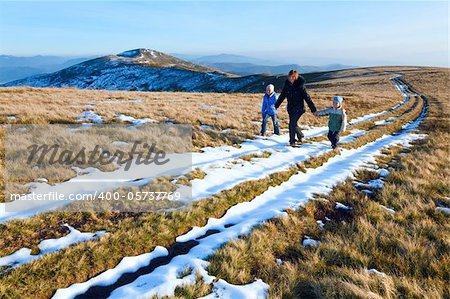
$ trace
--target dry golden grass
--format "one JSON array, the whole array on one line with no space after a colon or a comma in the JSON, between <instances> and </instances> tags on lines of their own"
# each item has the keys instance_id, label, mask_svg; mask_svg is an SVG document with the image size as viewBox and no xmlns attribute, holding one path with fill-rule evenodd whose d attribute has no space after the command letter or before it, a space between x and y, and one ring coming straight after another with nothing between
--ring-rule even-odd
<instances>
[{"instance_id":1,"label":"dry golden grass","mask_svg":"<svg viewBox=\"0 0 450 299\"><path fill-rule=\"evenodd\" d=\"M129 154L137 141L142 143L135 148L136 151L146 151L142 144L154 144L160 150L167 154L173 153L191 153L192 149L191 131L189 127L176 129L180 127L170 128L166 126L142 126L133 130L129 130L128 126L120 125L99 126L81 130L73 130L73 126L58 125L50 126L34 126L24 127L27 131L19 131L14 127L7 132L5 143L6 151L6 172L8 179L6 186L6 199L10 198L9 194L22 194L21 190L27 190L23 184L35 181L39 178L45 178L50 183L56 183L65 181L76 176L77 172L72 167L83 168L93 167L103 171L112 171L117 169L121 164L125 164L130 158ZM52 150L46 155L41 154L46 150L37 150L30 164L27 160L31 157L29 148L36 144L37 147L46 146L50 149L56 144L59 148L56 152L55 158L53 160ZM120 159L99 162L98 158L104 150L110 153L121 153ZM84 157L78 154L84 152ZM135 159L137 154L131 155ZM118 141L122 143L114 144ZM190 158L189 154L185 158Z\"/></svg>"},{"instance_id":2,"label":"dry golden grass","mask_svg":"<svg viewBox=\"0 0 450 299\"><path fill-rule=\"evenodd\" d=\"M23 298L33 294L33 298L48 298L57 288L66 287L72 283L84 281L113 266L124 256L135 255L149 251L157 245L167 246L173 243L176 236L186 232L194 225L203 225L209 217L220 217L228 208L237 203L250 200L265 191L270 186L275 186L286 180L300 168L292 168L287 171L273 174L265 179L243 183L228 191L224 191L213 197L193 204L187 209L173 212L123 215L110 213L96 214L55 212L43 214L24 220L11 221L0 227L3 238L0 242L0 249L3 255L25 246L32 248L41 240L50 237L59 237L67 232L61 231L60 224L67 222L83 231L106 229L112 233L98 241L79 244L18 268L8 273L0 278L0 294L7 298ZM385 95L384 101L378 101L376 92L360 96L366 101L356 98L349 101L354 104L353 117L390 108L402 98L387 80L392 97ZM254 102L245 104L252 108L247 111L233 110L225 111L232 122L247 120L252 120L254 116L259 118L259 96L257 96L257 110ZM377 138L388 131L391 125L372 129L378 134L372 134L370 138ZM195 290L208 290L208 286L197 285L189 291L177 290L182 298L187 291L195 294ZM222 95L224 100L228 98L227 107L232 107L233 96L237 104L240 95ZM186 114L187 123L196 123L203 115ZM141 116L156 118L149 104L141 110L150 112ZM399 121L404 123L417 112L414 108ZM186 94L186 96L198 96L197 100L210 94ZM60 115L62 120L67 121L69 110ZM185 103L181 101L171 106L174 110ZM316 101L319 107L328 106L328 102ZM88 94L88 91L69 90L73 95L78 92ZM79 112L73 113L73 119L84 109L80 103ZM51 109L52 103L46 103L43 110ZM135 93L150 96L158 93ZM105 95L114 94L114 92L101 91ZM38 102L33 102L32 107L39 108ZM27 89L32 93L40 93L34 89ZM205 103L216 103L205 98ZM359 146L361 141L356 141L353 146ZM42 116L41 120L48 122L49 120ZM222 129L228 126L215 125ZM259 128L248 128L256 132ZM182 93L170 93L170 95L179 95ZM325 95L323 100L334 93ZM57 92L65 92L68 90L57 90ZM243 274L235 277L247 277ZM110 108L112 114L116 109ZM215 120L219 124L223 120ZM355 88L360 83L354 83ZM185 111L179 111L181 116ZM341 89L352 88L347 86ZM69 98L66 102L72 102ZM129 95L133 93L124 92ZM230 266L235 266L232 262Z\"/></svg>"},{"instance_id":3,"label":"dry golden grass","mask_svg":"<svg viewBox=\"0 0 450 299\"><path fill-rule=\"evenodd\" d=\"M147 117L161 122L172 121L179 123L194 125L194 145L199 147L224 143L235 144L259 132L261 119L260 110L262 94L187 93L179 92L145 92L123 91L85 90L67 88L0 88L0 122L8 123L7 115L15 115L18 123L44 124L49 123L76 123L77 116L84 111L91 109L103 117L106 122L117 122L115 118L116 114L124 114L139 118ZM311 97L319 108L330 106L332 96L339 94L345 96L350 118L373 112L387 109L401 100L401 96L388 80L393 75L381 75L374 78L369 77L360 79L340 79L334 83L330 81L324 85L315 85L310 88ZM302 117L301 123L311 125L325 124L325 120L308 113ZM284 107L280 112L279 118L281 127L286 128L288 119ZM199 125L210 125L213 130L201 130ZM225 129L233 129L225 133L220 132ZM134 102L129 100L142 100L142 102Z\"/></svg>"},{"instance_id":4,"label":"dry golden grass","mask_svg":"<svg viewBox=\"0 0 450 299\"><path fill-rule=\"evenodd\" d=\"M144 214L134 219L126 218L114 224L108 237L96 241L79 244L50 255L7 273L0 280L0 291L12 298L23 296L33 293L36 298L46 298L57 288L65 287L75 282L84 281L113 266L124 256L135 255L150 251L157 245L167 246L173 243L175 237L186 232L190 227L204 224L209 217L220 217L228 208L237 203L250 200L265 191L270 186L275 186L285 181L300 169L295 167L285 171L272 174L267 178L243 183L228 191L224 191L213 197L193 204L190 208L168 213L152 214ZM12 231L19 231L24 222L37 229L48 229L57 225L58 213L50 215L48 213L25 220L8 222L5 226L4 235L8 235ZM371 138L375 139L389 132L389 128L397 125L390 124L386 126L374 128L377 134L371 134ZM399 122L403 123L417 116L413 109L410 113L403 115ZM7 250L11 252L15 244L11 241L7 246ZM75 217L75 215L63 215L62 219ZM352 143L357 147L362 143L357 140ZM51 284L44 284L39 281L52 281ZM57 277L52 276L54 272L58 273ZM14 290L9 286L15 285ZM86 222L89 223L89 215Z\"/></svg>"},{"instance_id":5,"label":"dry golden grass","mask_svg":"<svg viewBox=\"0 0 450 299\"><path fill-rule=\"evenodd\" d=\"M39 232L51 230L61 223L54 220L66 217L71 221L80 225L80 229L85 230L89 230L100 229L98 221L103 217L94 217L93 221L94 225L90 224L88 220L91 216L85 218L82 223L76 218L80 216L70 216L70 213L63 213L64 217L50 217L46 214L42 215L47 220L43 221L39 220L41 215L27 220L13 221L5 224L11 228L2 232L6 236L5 240L11 240L2 248L8 252L11 252L27 245L27 243L18 242L14 244L13 240L17 234L10 235L7 231L15 232L19 232L22 225L30 227L35 226ZM411 110L409 115L405 115L396 120L395 122L383 127L372 127L367 134L369 137L362 136L345 146L351 148L360 146L367 142L372 141L384 134L389 134L395 132L402 124L411 120L418 116L420 112L421 106L417 105L415 110ZM301 169L308 167L317 167L321 165L331 157L340 153L337 151L333 151L311 159L297 165ZM205 174L197 169L187 176L186 179L180 178L181 182L187 183L190 179L203 177ZM21 239L33 242L27 247L36 245L38 240L24 232ZM295 168L283 173L283 177L286 172L290 176L298 168ZM254 155L240 157L243 159L249 159L258 157ZM48 227L39 227L39 223L46 223ZM235 189L238 190L247 184L238 185ZM107 220L108 229L112 228L110 223ZM280 173L274 173L275 177L280 176ZM261 187L261 192L266 189ZM266 155L263 152L262 156ZM116 223L111 224L116 226ZM51 233L46 233L50 235Z\"/></svg>"},{"instance_id":6,"label":"dry golden grass","mask_svg":"<svg viewBox=\"0 0 450 299\"><path fill-rule=\"evenodd\" d=\"M191 180L196 179L201 179L205 177L206 175L206 173L202 170L199 168L195 168L194 170L187 174L183 176L176 178L176 183L179 184L186 185L190 186L191 182Z\"/></svg>"},{"instance_id":7,"label":"dry golden grass","mask_svg":"<svg viewBox=\"0 0 450 299\"><path fill-rule=\"evenodd\" d=\"M306 206L304 210L297 212L292 211L288 217L271 221L255 231L248 237L232 242L221 249L211 258L210 273L235 284L249 283L255 278L260 278L271 286L269 293L269 298L365 298L369 292L375 298L443 298L449 291L448 285L449 261L449 228L447 216L435 210L436 203L444 196L448 195L448 188L428 180L417 186L417 178L423 170L415 166L418 161L416 156L402 156L401 163L406 170L393 172L382 192L373 201L364 196L354 188L351 181L337 187L330 196L325 196L330 202L314 202ZM440 180L449 174L442 162L436 158L428 163L432 167L425 167L426 174L433 172L430 178ZM354 207L354 215L344 217L333 212L335 200ZM301 244L305 234L321 241L317 249L304 248ZM317 228L316 220L323 220L325 216L333 220L326 223L324 233ZM374 268L385 273L385 278L369 273L365 270ZM385 211L379 204L394 208L397 212L393 215ZM279 258L285 262L280 266L274 261Z\"/></svg>"},{"instance_id":8,"label":"dry golden grass","mask_svg":"<svg viewBox=\"0 0 450 299\"><path fill-rule=\"evenodd\" d=\"M250 161L255 158L266 158L270 157L272 153L267 151L264 151L260 153L254 153L241 156L240 155L240 159L244 160L245 161Z\"/></svg>"},{"instance_id":9,"label":"dry golden grass","mask_svg":"<svg viewBox=\"0 0 450 299\"><path fill-rule=\"evenodd\" d=\"M297 169L292 169L288 171L273 174L262 180L245 182L230 190L224 191L210 198L194 203L184 209L172 212L138 214L124 215L105 214L67 213L62 212L46 213L29 219L11 221L1 226L3 239L0 240L1 252L7 254L17 250L21 245L31 248L37 244L40 239L39 232L60 236L66 233L52 231L65 221L76 227L83 227L82 231L98 228L106 229L111 234L94 242L81 243L45 257L11 271L0 277L0 294L7 298L20 298L29 297L32 293L34 298L48 298L58 288L66 287L72 283L84 281L114 266L125 256L136 255L151 251L156 245L167 246L173 244L177 236L185 233L193 226L199 226L205 224L208 218L222 216L227 209L239 202L248 201L265 191L270 186L275 186L288 179Z\"/></svg>"},{"instance_id":10,"label":"dry golden grass","mask_svg":"<svg viewBox=\"0 0 450 299\"><path fill-rule=\"evenodd\" d=\"M260 110L261 94L188 93L176 92L145 92L123 91L84 90L69 88L37 88L22 87L18 88L0 88L0 123L38 124L57 123L75 123L80 113L86 110L91 109L100 114L107 123L116 123L116 114L124 114L139 118L149 117L160 122L170 121L193 125L193 144L195 148L225 144L236 144L259 133L260 127ZM319 109L330 106L330 99L337 93L345 97L349 119L366 114L388 109L401 100L401 96L389 81L390 75L381 74L375 77L338 79L335 83L327 81L326 85L311 86L311 96ZM307 112L302 118L300 123L304 125L325 125L326 119L316 117ZM4 136L0 140L0 188L4 189ZM63 169L55 173L58 178L50 178L54 182L71 178L74 174L72 170ZM288 118L285 109L281 107L279 118L280 128L287 128ZM39 177L46 177L45 174L33 173L28 180L33 180ZM8 186L9 193L23 189L19 186ZM201 124L211 126L211 129L200 129ZM0 195L0 202L5 201L4 191ZM8 115L14 115L17 119L12 121L8 119ZM139 99L143 102L132 102ZM85 106L93 104L92 108ZM342 75L347 75L347 70ZM0 128L0 134L4 133Z\"/></svg>"},{"instance_id":11,"label":"dry golden grass","mask_svg":"<svg viewBox=\"0 0 450 299\"><path fill-rule=\"evenodd\" d=\"M355 188L350 180L336 187L330 195L319 195L329 201L312 201L299 211L289 211L289 216L275 219L266 223L246 237L229 243L219 250L210 259L209 273L232 283L244 284L260 278L270 285L269 298L447 298L450 294L450 289L448 285L450 269L450 227L447 215L435 209L439 205L449 205L450 188L448 179L450 175L449 158L449 125L448 78L445 71L434 73L437 77L427 80L416 73L407 77L416 90L428 90L430 107L428 116L420 128L430 136L426 139L416 142L412 149L404 151L397 147L384 151L384 156L378 157L378 163L385 167L390 166L394 167L382 190L375 193L375 198L369 198ZM305 234L321 241L317 248L305 248L301 244ZM339 213L333 208L336 201L352 206L354 212L350 214ZM375 172L366 170L357 172L356 179L364 181L377 177ZM325 221L325 231L320 230L316 222L326 217L332 221ZM385 276L367 273L372 268L385 272ZM395 214L388 213L381 205L394 208ZM280 266L275 261L278 257L284 261ZM438 99L439 94L446 97ZM441 84L447 84L444 89Z\"/></svg>"}]
</instances>

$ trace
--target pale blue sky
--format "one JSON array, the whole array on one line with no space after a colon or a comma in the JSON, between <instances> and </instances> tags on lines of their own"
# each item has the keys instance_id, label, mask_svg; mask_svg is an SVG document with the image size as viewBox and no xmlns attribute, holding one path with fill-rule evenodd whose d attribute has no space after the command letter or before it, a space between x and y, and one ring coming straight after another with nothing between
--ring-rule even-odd
<instances>
[{"instance_id":1,"label":"pale blue sky","mask_svg":"<svg viewBox=\"0 0 450 299\"><path fill-rule=\"evenodd\" d=\"M206 54L232 53L285 62L304 64L314 64L341 63L357 65L433 65L448 66L448 31L449 5L447 1L436 2L403 1L399 2L383 1L319 1L273 2L263 1L232 2L206 1L202 2L108 1L47 2L35 1L22 2L0 1L0 54L24 55L93 55L117 53L128 49L146 47L169 53Z\"/></svg>"}]
</instances>

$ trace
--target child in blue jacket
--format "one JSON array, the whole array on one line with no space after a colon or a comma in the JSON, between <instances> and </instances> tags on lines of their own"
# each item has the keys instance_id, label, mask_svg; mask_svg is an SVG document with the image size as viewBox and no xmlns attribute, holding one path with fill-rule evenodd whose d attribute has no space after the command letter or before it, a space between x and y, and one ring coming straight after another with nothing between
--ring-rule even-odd
<instances>
[{"instance_id":1,"label":"child in blue jacket","mask_svg":"<svg viewBox=\"0 0 450 299\"><path fill-rule=\"evenodd\" d=\"M262 122L261 135L263 136L265 135L267 122L269 118L269 116L272 120L274 128L274 134L279 135L279 128L276 113L275 102L276 104L277 99L276 95L274 91L274 85L270 84L266 86L266 92L263 97L262 108L261 112L262 114Z\"/></svg>"}]
</instances>

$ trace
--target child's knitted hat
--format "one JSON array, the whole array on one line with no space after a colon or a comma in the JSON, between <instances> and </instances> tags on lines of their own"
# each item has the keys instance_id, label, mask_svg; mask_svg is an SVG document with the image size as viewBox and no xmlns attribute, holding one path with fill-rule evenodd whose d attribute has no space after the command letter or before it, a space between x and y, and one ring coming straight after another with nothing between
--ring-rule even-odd
<instances>
[{"instance_id":1,"label":"child's knitted hat","mask_svg":"<svg viewBox=\"0 0 450 299\"><path fill-rule=\"evenodd\" d=\"M343 102L343 98L340 96L334 96L333 101L338 101L341 105Z\"/></svg>"}]
</instances>

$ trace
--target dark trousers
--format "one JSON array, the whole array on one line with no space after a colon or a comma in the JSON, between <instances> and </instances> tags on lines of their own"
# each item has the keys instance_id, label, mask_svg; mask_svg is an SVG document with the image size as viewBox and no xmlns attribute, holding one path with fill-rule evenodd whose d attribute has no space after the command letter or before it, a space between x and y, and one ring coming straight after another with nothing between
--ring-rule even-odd
<instances>
[{"instance_id":1,"label":"dark trousers","mask_svg":"<svg viewBox=\"0 0 450 299\"><path fill-rule=\"evenodd\" d=\"M331 143L333 148L335 148L336 147L338 142L339 142L339 131L329 131L327 136Z\"/></svg>"},{"instance_id":2,"label":"dark trousers","mask_svg":"<svg viewBox=\"0 0 450 299\"><path fill-rule=\"evenodd\" d=\"M274 129L274 134L279 134L279 128L277 119L276 114L272 115L266 114L263 115L262 123L261 134L264 135L266 131L267 123L269 116L272 120L272 121Z\"/></svg>"},{"instance_id":3,"label":"dark trousers","mask_svg":"<svg viewBox=\"0 0 450 299\"><path fill-rule=\"evenodd\" d=\"M303 113L303 111L296 110L298 111L288 111L289 117L289 143L295 143L296 139L295 138L297 134L298 141L302 140L304 136L300 129L300 128L297 123Z\"/></svg>"}]
</instances>

